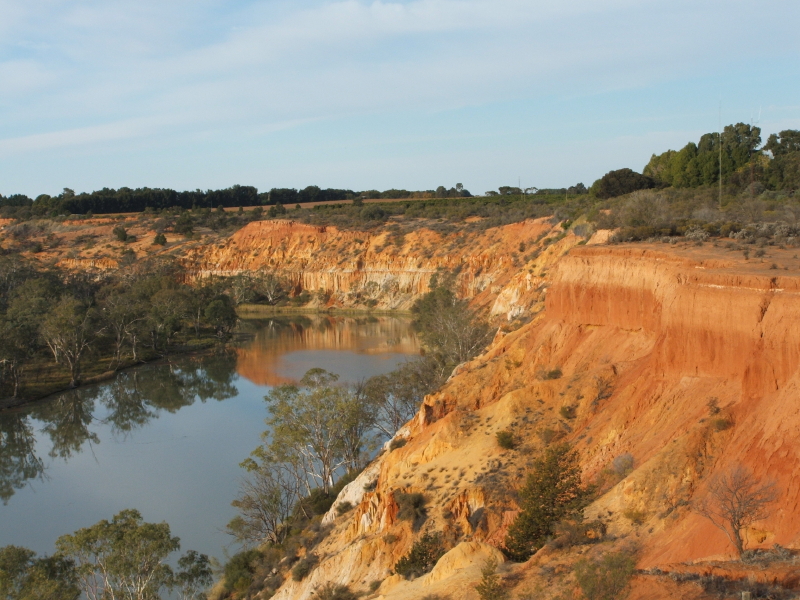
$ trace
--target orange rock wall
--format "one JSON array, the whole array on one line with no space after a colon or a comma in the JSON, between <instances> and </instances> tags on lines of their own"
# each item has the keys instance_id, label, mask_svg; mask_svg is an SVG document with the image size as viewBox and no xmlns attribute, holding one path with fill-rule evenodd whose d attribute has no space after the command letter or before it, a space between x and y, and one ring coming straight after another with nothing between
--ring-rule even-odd
<instances>
[{"instance_id":1,"label":"orange rock wall","mask_svg":"<svg viewBox=\"0 0 800 600\"><path fill-rule=\"evenodd\" d=\"M530 459L544 448L543 430L556 431L580 452L585 480L601 482L617 456L632 455L634 471L604 485L602 494L587 510L587 517L603 519L619 543L636 542L642 550L639 567L675 570L675 563L732 558L733 549L724 534L690 508L705 496L711 479L741 463L763 481L775 480L780 496L769 517L745 532L750 547L776 544L800 549L800 448L795 441L800 437L800 277L759 269L708 251L717 258L698 258L665 246L581 246L553 259L547 272L513 274L504 291L516 281L516 293L543 280L547 287L543 311L531 322L506 335L500 333L485 354L460 367L440 392L428 397L418 415L402 432L408 444L379 458L377 485L349 515L337 518L337 527L320 550L329 558L321 562L315 581L331 578L360 590L365 581L384 577L415 539L407 524L396 519L395 491L425 492L430 508L426 528L497 547L517 512L513 499L503 492L521 484ZM402 599L449 591L446 577L425 589L389 576L379 590L384 598ZM535 566L553 560L553 551L544 551L527 565L511 568L532 588L547 584ZM494 432L509 429L522 441L519 451L503 451L494 440ZM312 588L289 583L275 597L296 600L309 597ZM455 581L453 588L466 598L478 598L473 589ZM563 374L557 380L542 376L557 367ZM513 294L501 291L494 303L507 301ZM717 415L708 409L712 398L720 409ZM641 525L626 517L641 514ZM391 544L384 541L389 532L396 538ZM569 406L575 417L561 411Z\"/></svg>"},{"instance_id":2,"label":"orange rock wall","mask_svg":"<svg viewBox=\"0 0 800 600\"><path fill-rule=\"evenodd\" d=\"M478 298L478 304L490 305L525 263L524 253L519 250L521 243L529 251L541 246L542 237L559 235L562 230L544 218L471 233L441 233L425 228L408 232L400 239L393 238L391 231L385 228L369 232L340 230L335 227L319 227L287 221L262 221L250 223L220 244L187 250L185 261L196 277L215 275L234 275L244 272L275 272L290 281L295 293L322 290L333 294L332 305L350 306L373 298L381 308L408 309L416 298L428 291L431 276L437 273L457 273L457 290L463 298ZM553 246L553 250L563 252L581 240L572 235Z\"/></svg>"},{"instance_id":3,"label":"orange rock wall","mask_svg":"<svg viewBox=\"0 0 800 600\"><path fill-rule=\"evenodd\" d=\"M780 504L769 519L759 525L763 533L753 532L753 540L796 547L800 540L800 515L794 508L800 500L800 453L792 440L800 433L800 406L796 401L800 372L800 277L744 273L735 264L722 261L695 261L635 246L576 248L557 265L546 301L546 320L537 334L553 339L547 328L557 324L571 335L591 328L602 334L604 350L613 355L612 347L626 347L634 337L645 343L617 366L621 374L606 408L586 422L584 431L592 430L596 440L585 445L587 472L597 472L614 455L631 452L644 471L627 483L631 504L638 493L648 500L638 503L658 505L646 470L657 471L669 463L673 471L666 476L684 480L686 501L704 496L709 479L739 463L748 467L764 480L775 479L781 492ZM692 512L685 513L682 524L658 534L649 547L649 561L694 560L711 555L727 555L731 550L723 534ZM734 424L725 432L709 431L707 402L714 397ZM573 364L591 345L569 347L578 354L562 361ZM613 436L610 445L596 442L602 435ZM580 379L579 369L570 374Z\"/></svg>"}]
</instances>

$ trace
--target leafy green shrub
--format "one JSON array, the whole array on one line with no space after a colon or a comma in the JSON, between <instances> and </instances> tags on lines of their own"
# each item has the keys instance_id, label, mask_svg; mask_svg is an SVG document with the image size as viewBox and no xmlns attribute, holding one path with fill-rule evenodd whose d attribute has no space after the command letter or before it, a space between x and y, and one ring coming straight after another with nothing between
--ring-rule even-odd
<instances>
[{"instance_id":1,"label":"leafy green shrub","mask_svg":"<svg viewBox=\"0 0 800 600\"><path fill-rule=\"evenodd\" d=\"M128 234L125 228L121 226L116 226L112 231L112 232L118 241L124 242L128 240Z\"/></svg>"},{"instance_id":2,"label":"leafy green shrub","mask_svg":"<svg viewBox=\"0 0 800 600\"><path fill-rule=\"evenodd\" d=\"M497 561L494 559L489 559L482 569L482 581L474 587L482 600L507 600L510 594L503 584L500 578L497 574Z\"/></svg>"},{"instance_id":3,"label":"leafy green shrub","mask_svg":"<svg viewBox=\"0 0 800 600\"><path fill-rule=\"evenodd\" d=\"M315 488L305 497L299 500L293 510L295 516L299 516L300 514L316 516L324 515L330 509L339 493L345 486L353 481L361 473L357 471L350 471L337 480L335 485L331 489L329 493L325 493L324 489L320 488Z\"/></svg>"},{"instance_id":4,"label":"leafy green shrub","mask_svg":"<svg viewBox=\"0 0 800 600\"><path fill-rule=\"evenodd\" d=\"M624 552L608 553L597 559L582 559L575 566L575 578L586 600L616 600L623 598L635 571L635 559L630 553Z\"/></svg>"},{"instance_id":5,"label":"leafy green shrub","mask_svg":"<svg viewBox=\"0 0 800 600\"><path fill-rule=\"evenodd\" d=\"M548 537L553 536L555 524L568 519L580 519L583 509L588 503L591 490L581 485L581 475L578 455L567 443L547 447L542 457L535 461L533 469L520 493L520 503L521 511L509 528L505 541L505 553L514 560L524 561L545 544Z\"/></svg>"},{"instance_id":6,"label":"leafy green shrub","mask_svg":"<svg viewBox=\"0 0 800 600\"><path fill-rule=\"evenodd\" d=\"M656 188L659 184L650 177L638 173L628 168L618 169L607 173L593 184L590 189L590 193L599 198L606 199L624 195L638 190Z\"/></svg>"},{"instance_id":7,"label":"leafy green shrub","mask_svg":"<svg viewBox=\"0 0 800 600\"><path fill-rule=\"evenodd\" d=\"M564 405L559 409L559 413L563 419L574 419L576 416L576 411L574 406L568 406Z\"/></svg>"},{"instance_id":8,"label":"leafy green shrub","mask_svg":"<svg viewBox=\"0 0 800 600\"><path fill-rule=\"evenodd\" d=\"M329 582L315 590L312 600L357 600L358 596L350 590L348 586L336 584Z\"/></svg>"},{"instance_id":9,"label":"leafy green shrub","mask_svg":"<svg viewBox=\"0 0 800 600\"><path fill-rule=\"evenodd\" d=\"M347 501L345 501L340 503L337 507L337 514L341 516L346 513L353 509L353 504Z\"/></svg>"},{"instance_id":10,"label":"leafy green shrub","mask_svg":"<svg viewBox=\"0 0 800 600\"><path fill-rule=\"evenodd\" d=\"M360 215L363 220L370 221L383 221L387 217L387 213L379 205L375 204L371 204L366 206L361 209Z\"/></svg>"},{"instance_id":11,"label":"leafy green shrub","mask_svg":"<svg viewBox=\"0 0 800 600\"><path fill-rule=\"evenodd\" d=\"M431 571L440 558L444 555L445 551L441 538L441 533L425 533L418 541L414 543L409 553L403 557L395 564L394 571L407 579L411 579L422 575Z\"/></svg>"},{"instance_id":12,"label":"leafy green shrub","mask_svg":"<svg viewBox=\"0 0 800 600\"><path fill-rule=\"evenodd\" d=\"M153 244L154 245L159 245L163 246L166 245L167 241L166 237L163 233L159 233L154 237Z\"/></svg>"},{"instance_id":13,"label":"leafy green shrub","mask_svg":"<svg viewBox=\"0 0 800 600\"><path fill-rule=\"evenodd\" d=\"M261 552L257 550L245 550L236 554L225 564L224 573L225 588L228 593L234 590L243 590L248 588L252 582L257 563L262 556Z\"/></svg>"},{"instance_id":14,"label":"leafy green shrub","mask_svg":"<svg viewBox=\"0 0 800 600\"><path fill-rule=\"evenodd\" d=\"M268 210L268 217L273 218L280 216L285 215L287 209L279 202L271 206Z\"/></svg>"},{"instance_id":15,"label":"leafy green shrub","mask_svg":"<svg viewBox=\"0 0 800 600\"><path fill-rule=\"evenodd\" d=\"M403 438L395 438L390 442L389 447L390 451L392 451L401 448L407 444L407 439Z\"/></svg>"},{"instance_id":16,"label":"leafy green shrub","mask_svg":"<svg viewBox=\"0 0 800 600\"><path fill-rule=\"evenodd\" d=\"M300 294L291 298L290 301L293 305L300 306L308 304L312 300L312 296L307 290L303 290Z\"/></svg>"},{"instance_id":17,"label":"leafy green shrub","mask_svg":"<svg viewBox=\"0 0 800 600\"><path fill-rule=\"evenodd\" d=\"M634 457L629 453L625 453L618 456L612 461L612 468L614 472L622 477L625 477L632 472L635 464Z\"/></svg>"},{"instance_id":18,"label":"leafy green shrub","mask_svg":"<svg viewBox=\"0 0 800 600\"><path fill-rule=\"evenodd\" d=\"M724 418L719 418L713 420L711 424L713 428L717 431L723 431L729 429L732 425L731 420Z\"/></svg>"},{"instance_id":19,"label":"leafy green shrub","mask_svg":"<svg viewBox=\"0 0 800 600\"><path fill-rule=\"evenodd\" d=\"M631 508L630 508L623 511L623 516L629 520L633 524L638 526L643 524L647 518L647 513L643 511Z\"/></svg>"},{"instance_id":20,"label":"leafy green shrub","mask_svg":"<svg viewBox=\"0 0 800 600\"><path fill-rule=\"evenodd\" d=\"M548 371L543 374L542 378L546 380L555 380L560 379L563 375L561 368L555 368L555 369Z\"/></svg>"},{"instance_id":21,"label":"leafy green shrub","mask_svg":"<svg viewBox=\"0 0 800 600\"><path fill-rule=\"evenodd\" d=\"M496 439L499 446L504 449L511 450L515 449L517 443L514 435L511 431L505 430L496 433Z\"/></svg>"},{"instance_id":22,"label":"leafy green shrub","mask_svg":"<svg viewBox=\"0 0 800 600\"><path fill-rule=\"evenodd\" d=\"M399 508L398 514L398 518L402 520L411 521L414 529L418 529L425 520L427 516L426 501L425 496L421 493L407 493L397 492L394 496L396 502Z\"/></svg>"},{"instance_id":23,"label":"leafy green shrub","mask_svg":"<svg viewBox=\"0 0 800 600\"><path fill-rule=\"evenodd\" d=\"M309 554L295 564L295 565L292 569L292 579L298 582L303 580L311 571L318 562L318 557L314 554Z\"/></svg>"}]
</instances>

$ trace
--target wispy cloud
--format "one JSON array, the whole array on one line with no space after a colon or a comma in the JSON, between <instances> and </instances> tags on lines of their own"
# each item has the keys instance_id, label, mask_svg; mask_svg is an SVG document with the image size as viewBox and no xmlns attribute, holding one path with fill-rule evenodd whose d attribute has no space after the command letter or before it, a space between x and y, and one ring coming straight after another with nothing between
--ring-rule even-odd
<instances>
[{"instance_id":1,"label":"wispy cloud","mask_svg":"<svg viewBox=\"0 0 800 600\"><path fill-rule=\"evenodd\" d=\"M746 0L677 0L668 4L654 0L577 0L559 3L539 0L288 1L134 0L0 0L0 152L37 153L43 150L146 138L175 145L189 144L198 130L220 132L219 151L224 153L229 137L362 115L447 111L466 106L489 106L515 99L528 100L644 89L667 82L697 79L751 61L759 54L774 60L798 55L800 42L793 29L800 16L796 2L777 0L756 8ZM769 30L767 44L758 41Z\"/></svg>"}]
</instances>

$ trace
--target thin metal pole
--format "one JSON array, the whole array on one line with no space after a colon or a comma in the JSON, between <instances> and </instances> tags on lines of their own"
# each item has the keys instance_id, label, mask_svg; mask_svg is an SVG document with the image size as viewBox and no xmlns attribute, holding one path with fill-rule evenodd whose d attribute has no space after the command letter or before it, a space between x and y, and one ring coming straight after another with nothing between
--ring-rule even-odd
<instances>
[{"instance_id":1,"label":"thin metal pole","mask_svg":"<svg viewBox=\"0 0 800 600\"><path fill-rule=\"evenodd\" d=\"M721 100L719 106L718 136L719 154L719 208L722 209L722 137L721 114Z\"/></svg>"}]
</instances>

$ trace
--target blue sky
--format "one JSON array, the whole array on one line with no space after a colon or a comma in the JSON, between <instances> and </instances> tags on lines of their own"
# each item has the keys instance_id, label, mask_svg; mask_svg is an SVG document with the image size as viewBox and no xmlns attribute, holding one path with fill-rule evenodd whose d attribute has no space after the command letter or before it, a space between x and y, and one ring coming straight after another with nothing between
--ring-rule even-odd
<instances>
[{"instance_id":1,"label":"blue sky","mask_svg":"<svg viewBox=\"0 0 800 600\"><path fill-rule=\"evenodd\" d=\"M718 126L720 101L723 123L757 121L765 134L800 126L800 4L795 0L574 0L561 2L533 0L288 1L276 0L0 0L0 193L56 194L65 186L82 192L107 187L221 188L239 183L262 189L311 185L357 189L428 189L461 182L475 194L520 181L523 186L552 187L591 182L612 168L630 167L640 171L652 153L681 146Z\"/></svg>"}]
</instances>

